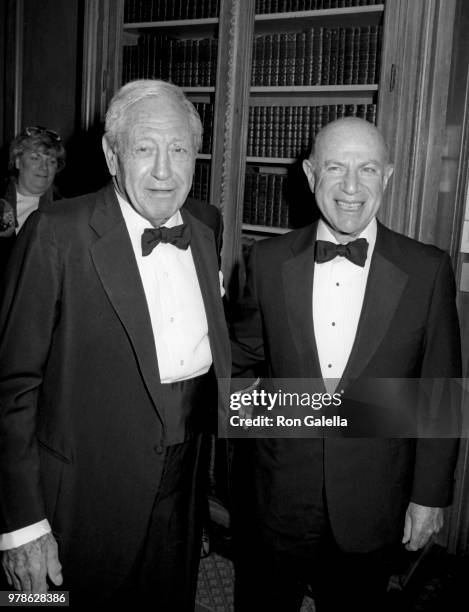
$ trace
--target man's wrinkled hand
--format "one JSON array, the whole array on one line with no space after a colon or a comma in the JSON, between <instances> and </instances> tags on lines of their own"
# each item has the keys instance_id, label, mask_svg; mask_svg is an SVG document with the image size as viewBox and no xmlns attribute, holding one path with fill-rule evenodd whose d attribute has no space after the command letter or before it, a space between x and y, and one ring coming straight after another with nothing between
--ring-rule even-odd
<instances>
[{"instance_id":1,"label":"man's wrinkled hand","mask_svg":"<svg viewBox=\"0 0 469 612\"><path fill-rule=\"evenodd\" d=\"M404 531L402 542L407 550L411 551L415 551L424 547L433 535L439 532L443 525L444 520L442 508L434 507L429 507L410 502L406 512Z\"/></svg>"},{"instance_id":2,"label":"man's wrinkled hand","mask_svg":"<svg viewBox=\"0 0 469 612\"><path fill-rule=\"evenodd\" d=\"M23 545L3 552L2 557L2 563L9 585L20 591L28 593L46 593L48 589L47 578L56 586L60 586L63 581L59 559L57 543L53 535L49 533Z\"/></svg>"}]
</instances>

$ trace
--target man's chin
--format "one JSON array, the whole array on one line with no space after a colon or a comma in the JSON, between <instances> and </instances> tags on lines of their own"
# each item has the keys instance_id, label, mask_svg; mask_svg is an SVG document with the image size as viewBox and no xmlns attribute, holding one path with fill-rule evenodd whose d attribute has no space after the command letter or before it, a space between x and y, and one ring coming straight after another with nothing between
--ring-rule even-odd
<instances>
[{"instance_id":1,"label":"man's chin","mask_svg":"<svg viewBox=\"0 0 469 612\"><path fill-rule=\"evenodd\" d=\"M334 235L338 241L343 243L348 242L357 238L366 226L362 224L329 224L329 227Z\"/></svg>"}]
</instances>

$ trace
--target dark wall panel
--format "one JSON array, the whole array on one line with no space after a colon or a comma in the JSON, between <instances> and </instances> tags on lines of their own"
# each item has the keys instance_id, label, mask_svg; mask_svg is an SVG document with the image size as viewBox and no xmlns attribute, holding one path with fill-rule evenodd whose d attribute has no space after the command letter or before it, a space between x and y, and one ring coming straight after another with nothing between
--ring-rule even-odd
<instances>
[{"instance_id":1,"label":"dark wall panel","mask_svg":"<svg viewBox=\"0 0 469 612\"><path fill-rule=\"evenodd\" d=\"M23 125L44 125L57 130L62 136L65 143L73 136L78 118L80 93L78 85L81 79L80 55L78 51L81 36L79 16L80 0L24 0L23 75L22 108Z\"/></svg>"}]
</instances>

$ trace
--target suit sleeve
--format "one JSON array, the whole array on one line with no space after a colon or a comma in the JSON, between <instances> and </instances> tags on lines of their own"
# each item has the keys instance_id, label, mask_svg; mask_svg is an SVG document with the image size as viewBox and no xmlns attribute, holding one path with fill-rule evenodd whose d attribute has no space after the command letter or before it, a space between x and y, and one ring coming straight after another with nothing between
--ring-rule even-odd
<instances>
[{"instance_id":1,"label":"suit sleeve","mask_svg":"<svg viewBox=\"0 0 469 612\"><path fill-rule=\"evenodd\" d=\"M455 302L455 283L449 257L445 255L441 262L437 272L427 322L421 377L428 384L438 385L443 389L437 407L442 426L460 416L460 400L458 379L461 375L461 354L459 325ZM417 441L412 499L416 503L427 506L442 507L451 504L455 468L457 457L459 441L453 438L421 438Z\"/></svg>"},{"instance_id":2,"label":"suit sleeve","mask_svg":"<svg viewBox=\"0 0 469 612\"><path fill-rule=\"evenodd\" d=\"M246 285L242 299L234 310L233 323L231 329L233 368L233 376L252 376L252 369L264 362L264 350L262 316L261 309L258 299L256 277L258 272L257 267L257 245L253 245L247 267L247 276Z\"/></svg>"},{"instance_id":3,"label":"suit sleeve","mask_svg":"<svg viewBox=\"0 0 469 612\"><path fill-rule=\"evenodd\" d=\"M36 438L36 424L38 417L38 399L43 379L43 374L60 308L60 283L56 241L46 214L36 212L31 215L18 237L9 265L5 283L5 290L0 312L0 532L8 533L43 520L46 515L40 480L39 456Z\"/></svg>"}]
</instances>

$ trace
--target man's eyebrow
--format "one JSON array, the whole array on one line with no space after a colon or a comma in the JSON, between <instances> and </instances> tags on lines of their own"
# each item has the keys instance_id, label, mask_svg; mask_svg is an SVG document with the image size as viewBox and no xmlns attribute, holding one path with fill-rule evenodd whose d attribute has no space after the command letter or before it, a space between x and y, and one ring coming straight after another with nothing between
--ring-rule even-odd
<instances>
[{"instance_id":1,"label":"man's eyebrow","mask_svg":"<svg viewBox=\"0 0 469 612\"><path fill-rule=\"evenodd\" d=\"M342 166L346 165L344 163L333 159L326 159L323 163L323 165L328 165L332 164Z\"/></svg>"},{"instance_id":2,"label":"man's eyebrow","mask_svg":"<svg viewBox=\"0 0 469 612\"><path fill-rule=\"evenodd\" d=\"M344 162L338 161L334 159L326 159L323 163L323 165L329 165L331 164L340 166L344 166L347 164ZM372 164L378 166L383 165L381 164L383 163L378 160L373 159L369 159L359 164L361 166L360 167Z\"/></svg>"}]
</instances>

